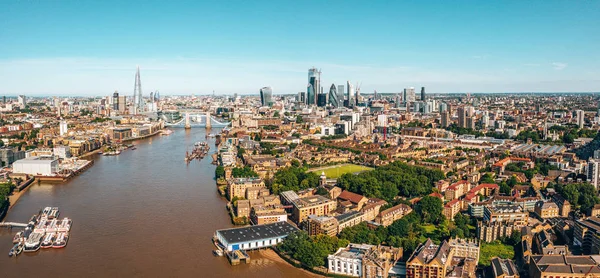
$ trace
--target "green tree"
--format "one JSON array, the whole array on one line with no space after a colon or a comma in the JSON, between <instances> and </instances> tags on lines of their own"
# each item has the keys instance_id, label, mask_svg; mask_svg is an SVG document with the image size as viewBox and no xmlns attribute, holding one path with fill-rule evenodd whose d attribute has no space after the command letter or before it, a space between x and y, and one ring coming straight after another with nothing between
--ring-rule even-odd
<instances>
[{"instance_id":1,"label":"green tree","mask_svg":"<svg viewBox=\"0 0 600 278\"><path fill-rule=\"evenodd\" d=\"M219 166L216 167L215 172L215 176L217 179L222 178L226 177L225 176L225 171L224 167L219 165Z\"/></svg>"},{"instance_id":2,"label":"green tree","mask_svg":"<svg viewBox=\"0 0 600 278\"><path fill-rule=\"evenodd\" d=\"M439 198L431 196L425 196L416 204L415 208L415 212L420 215L422 220L427 223L439 224L444 220L442 202Z\"/></svg>"}]
</instances>

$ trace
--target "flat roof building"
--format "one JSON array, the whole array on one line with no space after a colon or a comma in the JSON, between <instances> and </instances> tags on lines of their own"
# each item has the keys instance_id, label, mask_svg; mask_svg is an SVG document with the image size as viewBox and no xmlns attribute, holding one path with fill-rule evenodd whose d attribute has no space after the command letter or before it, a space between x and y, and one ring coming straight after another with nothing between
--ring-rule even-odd
<instances>
[{"instance_id":1,"label":"flat roof building","mask_svg":"<svg viewBox=\"0 0 600 278\"><path fill-rule=\"evenodd\" d=\"M227 251L242 250L248 250L268 247L273 246L283 241L289 234L298 230L296 227L287 222L277 222L273 223L239 228L224 229L216 231L215 235L218 241L224 246L225 246Z\"/></svg>"},{"instance_id":2,"label":"flat roof building","mask_svg":"<svg viewBox=\"0 0 600 278\"><path fill-rule=\"evenodd\" d=\"M59 172L59 164L58 159L53 156L35 156L18 160L13 163L13 173L24 174L50 176L54 175Z\"/></svg>"}]
</instances>

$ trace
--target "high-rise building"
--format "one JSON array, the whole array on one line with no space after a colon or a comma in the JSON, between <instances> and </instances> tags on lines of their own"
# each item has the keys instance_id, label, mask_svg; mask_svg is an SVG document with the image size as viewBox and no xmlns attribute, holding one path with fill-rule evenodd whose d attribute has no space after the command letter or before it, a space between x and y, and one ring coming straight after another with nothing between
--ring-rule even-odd
<instances>
[{"instance_id":1,"label":"high-rise building","mask_svg":"<svg viewBox=\"0 0 600 278\"><path fill-rule=\"evenodd\" d=\"M575 110L576 116L577 125L580 127L578 128L583 128L585 121L584 122L585 116L584 111L582 110Z\"/></svg>"},{"instance_id":2,"label":"high-rise building","mask_svg":"<svg viewBox=\"0 0 600 278\"><path fill-rule=\"evenodd\" d=\"M321 93L317 95L317 106L322 107L326 106L327 104L327 94L325 93Z\"/></svg>"},{"instance_id":3,"label":"high-rise building","mask_svg":"<svg viewBox=\"0 0 600 278\"><path fill-rule=\"evenodd\" d=\"M347 107L351 108L355 106L356 103L354 86L349 82L351 81L347 81L347 98L346 96L347 102L346 107Z\"/></svg>"},{"instance_id":4,"label":"high-rise building","mask_svg":"<svg viewBox=\"0 0 600 278\"><path fill-rule=\"evenodd\" d=\"M64 136L67 135L68 131L68 126L66 122L66 120L65 122L64 120L60 122L59 126L60 136Z\"/></svg>"},{"instance_id":5,"label":"high-rise building","mask_svg":"<svg viewBox=\"0 0 600 278\"><path fill-rule=\"evenodd\" d=\"M439 112L443 112L448 110L448 107L446 103L442 102L439 105Z\"/></svg>"},{"instance_id":6,"label":"high-rise building","mask_svg":"<svg viewBox=\"0 0 600 278\"><path fill-rule=\"evenodd\" d=\"M113 94L112 105L114 106L112 107L113 111L119 111L119 94L116 90Z\"/></svg>"},{"instance_id":7,"label":"high-rise building","mask_svg":"<svg viewBox=\"0 0 600 278\"><path fill-rule=\"evenodd\" d=\"M345 86L343 85L339 85L337 86L338 100L340 104L340 108L342 106L344 106L345 94ZM342 95L341 96L341 97L338 96Z\"/></svg>"},{"instance_id":8,"label":"high-rise building","mask_svg":"<svg viewBox=\"0 0 600 278\"><path fill-rule=\"evenodd\" d=\"M272 106L273 103L272 98L272 88L270 87L264 87L260 89L261 106Z\"/></svg>"},{"instance_id":9,"label":"high-rise building","mask_svg":"<svg viewBox=\"0 0 600 278\"><path fill-rule=\"evenodd\" d=\"M339 100L337 90L335 84L332 84L329 91L329 104L333 106L334 107L340 107L339 102Z\"/></svg>"},{"instance_id":10,"label":"high-rise building","mask_svg":"<svg viewBox=\"0 0 600 278\"><path fill-rule=\"evenodd\" d=\"M313 67L313 68L309 69L308 74L307 96L307 104L316 104L317 102L317 98L319 93L321 93L321 86L320 81L321 71Z\"/></svg>"},{"instance_id":11,"label":"high-rise building","mask_svg":"<svg viewBox=\"0 0 600 278\"><path fill-rule=\"evenodd\" d=\"M18 103L21 109L24 109L26 105L26 99L25 95L19 95L18 98Z\"/></svg>"},{"instance_id":12,"label":"high-rise building","mask_svg":"<svg viewBox=\"0 0 600 278\"><path fill-rule=\"evenodd\" d=\"M421 87L421 100L424 101L426 100L426 96L425 87Z\"/></svg>"},{"instance_id":13,"label":"high-rise building","mask_svg":"<svg viewBox=\"0 0 600 278\"><path fill-rule=\"evenodd\" d=\"M297 102L306 103L306 92L298 92L297 98L296 100Z\"/></svg>"},{"instance_id":14,"label":"high-rise building","mask_svg":"<svg viewBox=\"0 0 600 278\"><path fill-rule=\"evenodd\" d=\"M589 159L587 166L587 182L591 184L597 189L598 189L598 185L600 184L600 160L593 159Z\"/></svg>"},{"instance_id":15,"label":"high-rise building","mask_svg":"<svg viewBox=\"0 0 600 278\"><path fill-rule=\"evenodd\" d=\"M475 118L471 116L467 116L469 117L466 117L466 128L475 130Z\"/></svg>"},{"instance_id":16,"label":"high-rise building","mask_svg":"<svg viewBox=\"0 0 600 278\"><path fill-rule=\"evenodd\" d=\"M443 111L441 114L441 125L444 129L445 128L449 126L451 122L450 117L450 113L447 111Z\"/></svg>"},{"instance_id":17,"label":"high-rise building","mask_svg":"<svg viewBox=\"0 0 600 278\"><path fill-rule=\"evenodd\" d=\"M465 107L460 107L457 109L458 117L458 126L462 128L466 128L466 120L467 114L466 116L467 109L466 111Z\"/></svg>"},{"instance_id":18,"label":"high-rise building","mask_svg":"<svg viewBox=\"0 0 600 278\"><path fill-rule=\"evenodd\" d=\"M413 102L416 100L415 95L415 91L414 87L409 87L411 88L405 88L404 91L404 95L403 100L405 103L409 102Z\"/></svg>"},{"instance_id":19,"label":"high-rise building","mask_svg":"<svg viewBox=\"0 0 600 278\"><path fill-rule=\"evenodd\" d=\"M134 94L134 104L135 110L133 110L137 113L142 112L144 108L144 104L142 94L141 84L140 73L140 69L138 65L135 77Z\"/></svg>"}]
</instances>

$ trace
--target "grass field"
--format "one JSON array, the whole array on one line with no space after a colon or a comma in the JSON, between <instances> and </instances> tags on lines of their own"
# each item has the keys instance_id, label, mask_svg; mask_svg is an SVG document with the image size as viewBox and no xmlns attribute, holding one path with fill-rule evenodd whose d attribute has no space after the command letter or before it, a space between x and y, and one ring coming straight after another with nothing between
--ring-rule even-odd
<instances>
[{"instance_id":1,"label":"grass field","mask_svg":"<svg viewBox=\"0 0 600 278\"><path fill-rule=\"evenodd\" d=\"M479 264L485 266L489 266L491 258L496 256L501 258L508 259L514 259L514 249L512 246L501 244L503 243L494 242L496 243L482 243L480 253Z\"/></svg>"},{"instance_id":2,"label":"grass field","mask_svg":"<svg viewBox=\"0 0 600 278\"><path fill-rule=\"evenodd\" d=\"M373 170L373 168L368 167L360 165L348 164L344 164L342 165L338 165L323 167L309 170L319 175L324 172L328 179L329 178L335 179L346 173L355 173L365 171Z\"/></svg>"}]
</instances>

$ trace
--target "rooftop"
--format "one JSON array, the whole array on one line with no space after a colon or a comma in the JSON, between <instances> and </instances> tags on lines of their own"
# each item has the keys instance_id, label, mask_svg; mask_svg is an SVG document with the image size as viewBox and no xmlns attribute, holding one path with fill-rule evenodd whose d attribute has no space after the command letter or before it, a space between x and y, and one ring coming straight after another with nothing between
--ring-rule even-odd
<instances>
[{"instance_id":1,"label":"rooftop","mask_svg":"<svg viewBox=\"0 0 600 278\"><path fill-rule=\"evenodd\" d=\"M288 222L277 222L268 224L251 226L247 227L218 230L215 232L220 235L226 240L228 244L242 243L244 242L259 241L274 238L286 236L293 232L299 230Z\"/></svg>"}]
</instances>

